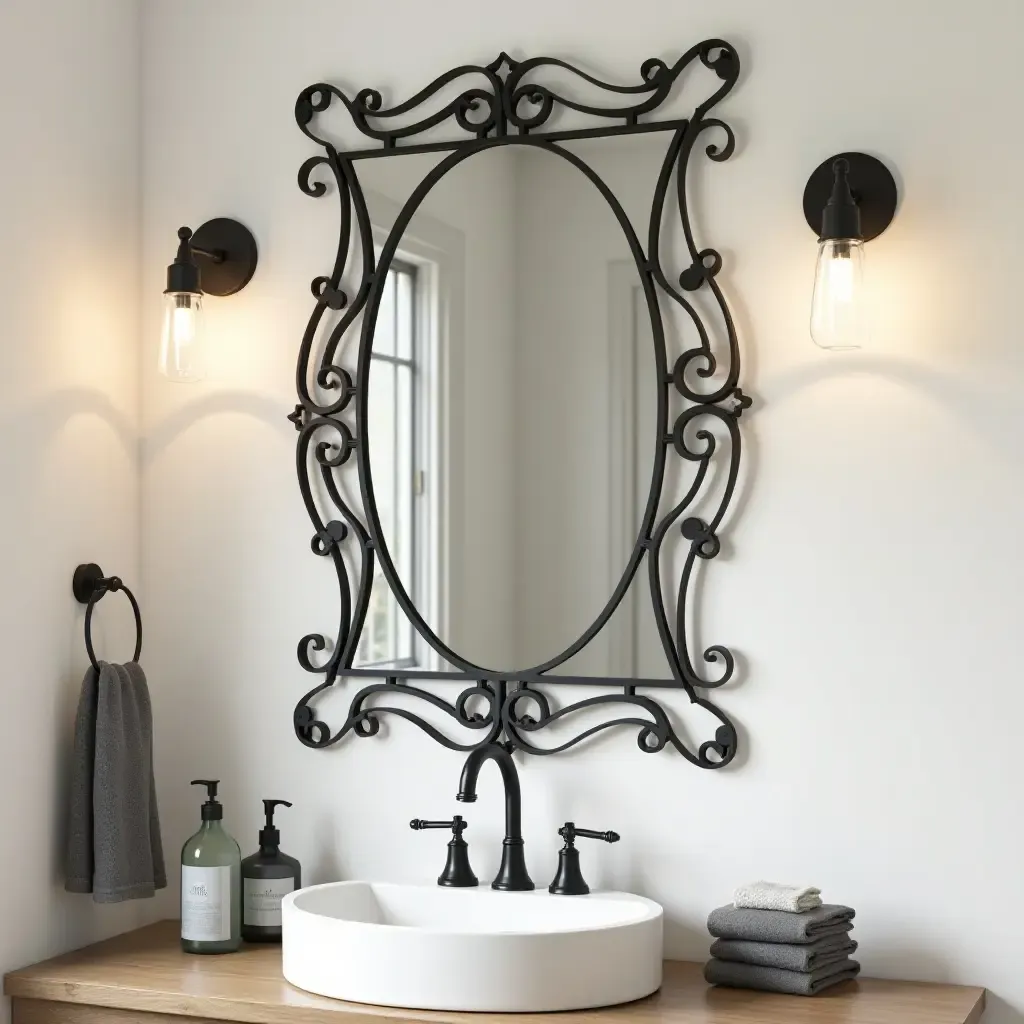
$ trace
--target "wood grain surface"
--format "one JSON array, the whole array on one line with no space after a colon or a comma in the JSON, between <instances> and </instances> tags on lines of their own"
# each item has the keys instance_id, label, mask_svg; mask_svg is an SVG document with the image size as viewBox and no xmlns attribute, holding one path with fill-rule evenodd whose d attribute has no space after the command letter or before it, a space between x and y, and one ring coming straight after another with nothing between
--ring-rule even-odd
<instances>
[{"instance_id":1,"label":"wood grain surface","mask_svg":"<svg viewBox=\"0 0 1024 1024\"><path fill-rule=\"evenodd\" d=\"M214 956L186 955L178 947L178 921L165 921L6 975L4 989L13 999L14 1024L182 1024L178 1018L265 1024L381 1024L381 1019L438 1024L552 1024L552 1014L479 1014L409 1010L342 1002L316 996L294 988L282 978L278 946L246 946L237 954ZM639 1002L595 1010L558 1013L558 1024L814 1024L977 1024L984 1009L984 988L868 979L845 983L812 998L709 987L703 980L701 964L666 961L663 987L658 993Z\"/></svg>"}]
</instances>

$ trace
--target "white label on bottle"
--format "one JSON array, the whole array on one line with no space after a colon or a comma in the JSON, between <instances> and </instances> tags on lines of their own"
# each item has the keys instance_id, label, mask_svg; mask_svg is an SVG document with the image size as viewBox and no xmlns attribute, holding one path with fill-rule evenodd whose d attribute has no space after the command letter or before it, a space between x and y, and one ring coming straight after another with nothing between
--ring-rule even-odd
<instances>
[{"instance_id":1,"label":"white label on bottle","mask_svg":"<svg viewBox=\"0 0 1024 1024\"><path fill-rule=\"evenodd\" d=\"M294 877L282 878L259 879L243 878L243 920L246 925L265 927L282 927L281 902L283 897L294 890Z\"/></svg>"},{"instance_id":2,"label":"white label on bottle","mask_svg":"<svg viewBox=\"0 0 1024 1024\"><path fill-rule=\"evenodd\" d=\"M194 941L225 941L231 939L231 909L232 891L230 866L202 867L183 865L181 871L181 938Z\"/></svg>"}]
</instances>

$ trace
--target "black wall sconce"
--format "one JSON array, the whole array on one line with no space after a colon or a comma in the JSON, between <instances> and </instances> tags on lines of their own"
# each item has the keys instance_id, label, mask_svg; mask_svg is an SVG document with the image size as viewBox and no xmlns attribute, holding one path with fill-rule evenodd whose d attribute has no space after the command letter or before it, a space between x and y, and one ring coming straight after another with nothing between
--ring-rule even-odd
<instances>
[{"instance_id":1,"label":"black wall sconce","mask_svg":"<svg viewBox=\"0 0 1024 1024\"><path fill-rule=\"evenodd\" d=\"M196 382L206 376L205 345L202 300L204 294L226 296L241 290L253 276L257 263L257 248L254 236L244 225L230 218L216 218L205 223L193 233L187 226L178 229L179 244L175 260L167 267L167 282L158 369L167 379L178 382Z\"/></svg>"},{"instance_id":2,"label":"black wall sconce","mask_svg":"<svg viewBox=\"0 0 1024 1024\"><path fill-rule=\"evenodd\" d=\"M809 226L820 236L812 300L810 328L813 341L822 348L834 350L862 348L867 330L863 305L863 243L877 237L892 221L897 205L897 186L892 174L880 160L862 153L848 152L831 157L816 168L807 182L803 197L804 214Z\"/></svg>"}]
</instances>

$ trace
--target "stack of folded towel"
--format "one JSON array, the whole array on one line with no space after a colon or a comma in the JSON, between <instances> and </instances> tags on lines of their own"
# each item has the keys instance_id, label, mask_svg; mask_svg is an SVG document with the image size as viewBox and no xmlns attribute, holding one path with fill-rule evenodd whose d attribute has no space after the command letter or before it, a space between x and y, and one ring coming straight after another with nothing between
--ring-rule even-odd
<instances>
[{"instance_id":1,"label":"stack of folded towel","mask_svg":"<svg viewBox=\"0 0 1024 1024\"><path fill-rule=\"evenodd\" d=\"M776 883L758 882L737 888L733 904L713 910L708 919L708 930L716 938L711 947L712 958L705 967L705 979L711 984L801 995L814 995L834 985L858 976L860 964L849 958L858 945L850 936L855 911L848 906L823 904L817 888L780 885Z\"/></svg>"}]
</instances>

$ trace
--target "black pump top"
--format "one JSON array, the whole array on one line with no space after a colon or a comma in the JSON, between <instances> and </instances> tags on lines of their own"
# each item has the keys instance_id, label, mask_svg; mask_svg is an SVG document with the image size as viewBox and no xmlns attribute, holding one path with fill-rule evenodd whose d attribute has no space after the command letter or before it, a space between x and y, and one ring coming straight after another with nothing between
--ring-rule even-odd
<instances>
[{"instance_id":1,"label":"black pump top","mask_svg":"<svg viewBox=\"0 0 1024 1024\"><path fill-rule=\"evenodd\" d=\"M259 834L259 840L261 848L278 848L280 841L280 832L274 825L274 813L277 806L292 806L291 802L284 800L263 799L266 818L266 824Z\"/></svg>"},{"instance_id":2,"label":"black pump top","mask_svg":"<svg viewBox=\"0 0 1024 1024\"><path fill-rule=\"evenodd\" d=\"M192 780L191 785L204 785L207 789L208 797L206 802L202 805L201 812L203 821L219 820L223 818L223 806L216 800L219 780L199 780Z\"/></svg>"}]
</instances>

